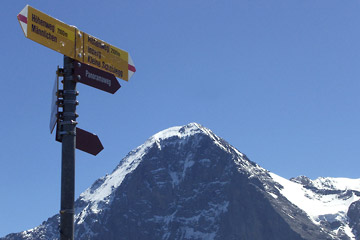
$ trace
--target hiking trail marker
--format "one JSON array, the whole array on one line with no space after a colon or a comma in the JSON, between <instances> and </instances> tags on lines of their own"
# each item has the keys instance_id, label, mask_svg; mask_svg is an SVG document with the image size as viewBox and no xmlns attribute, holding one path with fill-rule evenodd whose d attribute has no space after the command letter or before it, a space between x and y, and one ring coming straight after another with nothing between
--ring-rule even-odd
<instances>
[{"instance_id":1,"label":"hiking trail marker","mask_svg":"<svg viewBox=\"0 0 360 240\"><path fill-rule=\"evenodd\" d=\"M61 183L61 195L60 226L59 230L60 236L60 240L74 240L74 208L75 186L75 148L91 154L96 155L104 148L96 135L76 127L78 114L76 112L76 107L78 104L76 86L77 82L82 83L113 94L121 87L116 77L126 81L132 77L136 70L129 53L82 31L73 26L64 23L28 5L26 5L17 16L17 18L26 37L36 42L60 53L64 55L64 67L57 69L57 76L52 94L50 124L49 125L51 134L56 126L56 140L62 142ZM59 90L59 77L63 77L63 89Z\"/></svg>"},{"instance_id":2,"label":"hiking trail marker","mask_svg":"<svg viewBox=\"0 0 360 240\"><path fill-rule=\"evenodd\" d=\"M75 27L66 24L28 5L16 16L26 37L36 42L71 58L94 67L110 73L123 80L127 81L132 77L136 70L131 57L127 52L116 47L93 36L79 30Z\"/></svg>"},{"instance_id":3,"label":"hiking trail marker","mask_svg":"<svg viewBox=\"0 0 360 240\"><path fill-rule=\"evenodd\" d=\"M75 62L74 65L74 69L75 81L80 82L89 86L114 94L121 86L117 79L116 79L115 75L102 70L80 62Z\"/></svg>"},{"instance_id":4,"label":"hiking trail marker","mask_svg":"<svg viewBox=\"0 0 360 240\"><path fill-rule=\"evenodd\" d=\"M77 127L76 130L76 149L80 150L93 155L95 156L104 149L104 148L100 140L97 135L86 131ZM56 133L56 141L61 142L62 142L62 140L58 132ZM57 131L60 130L57 127Z\"/></svg>"}]
</instances>

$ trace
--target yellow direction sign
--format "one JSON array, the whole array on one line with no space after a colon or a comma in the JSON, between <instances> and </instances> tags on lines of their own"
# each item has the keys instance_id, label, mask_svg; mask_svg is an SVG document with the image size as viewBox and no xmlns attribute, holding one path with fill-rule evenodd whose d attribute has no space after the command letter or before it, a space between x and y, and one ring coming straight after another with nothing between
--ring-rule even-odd
<instances>
[{"instance_id":1,"label":"yellow direction sign","mask_svg":"<svg viewBox=\"0 0 360 240\"><path fill-rule=\"evenodd\" d=\"M77 30L77 40L78 38L80 43L82 41L82 45L79 43L82 47L76 49L77 56L76 58L77 60L92 66L111 73L118 77L122 79L129 79L129 72L135 72L135 69L133 65L129 64L129 59L131 63L132 61L128 53L88 34Z\"/></svg>"},{"instance_id":2,"label":"yellow direction sign","mask_svg":"<svg viewBox=\"0 0 360 240\"><path fill-rule=\"evenodd\" d=\"M113 74L117 77L127 81L132 77L136 70L133 62L130 56L127 52L79 30L73 26L68 25L28 5L18 14L17 17L26 37L53 50L84 63Z\"/></svg>"}]
</instances>

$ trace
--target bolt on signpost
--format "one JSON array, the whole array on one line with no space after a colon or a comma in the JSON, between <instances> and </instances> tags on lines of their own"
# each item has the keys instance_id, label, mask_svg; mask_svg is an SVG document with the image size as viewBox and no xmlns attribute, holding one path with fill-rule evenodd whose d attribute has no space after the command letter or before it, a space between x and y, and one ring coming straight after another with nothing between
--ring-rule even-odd
<instances>
[{"instance_id":1,"label":"bolt on signpost","mask_svg":"<svg viewBox=\"0 0 360 240\"><path fill-rule=\"evenodd\" d=\"M74 204L75 182L75 148L84 151L93 155L97 155L103 148L102 144L96 135L76 127L77 123L76 118L77 118L76 107L78 104L76 86L77 82L82 83L113 94L121 87L116 77L127 81L132 77L136 70L130 55L125 51L118 48L47 15L26 4L24 9L17 16L21 27L26 37L38 43L56 51L64 55L64 65L62 69L57 69L57 76L53 90L52 97L50 123L50 132L52 133L56 125L56 140L62 143L61 195L60 222L60 240L74 240ZM63 89L59 90L59 77L63 77Z\"/></svg>"}]
</instances>

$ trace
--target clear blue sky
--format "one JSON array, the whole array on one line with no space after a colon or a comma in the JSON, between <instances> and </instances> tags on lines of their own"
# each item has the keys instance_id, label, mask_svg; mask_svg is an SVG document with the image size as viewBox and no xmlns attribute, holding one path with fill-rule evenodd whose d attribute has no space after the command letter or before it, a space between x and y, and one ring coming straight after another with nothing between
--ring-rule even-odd
<instances>
[{"instance_id":1,"label":"clear blue sky","mask_svg":"<svg viewBox=\"0 0 360 240\"><path fill-rule=\"evenodd\" d=\"M48 14L129 52L133 58L137 71L129 83L121 80L122 88L113 95L79 84L78 127L98 134L105 148L97 157L76 151L76 197L98 178L112 171L125 155L155 133L169 127L197 122L211 129L263 167L286 178L303 175L315 178L323 176L359 178L360 134L360 2L353 0L244 0L222 1L218 0L150 1L141 0L79 1L28 1L3 1L0 9L1 29L1 85L0 191L0 236L34 227L60 210L60 172L61 146L49 133L50 97L57 66L62 66L63 56L26 38L15 16L28 4Z\"/></svg>"}]
</instances>

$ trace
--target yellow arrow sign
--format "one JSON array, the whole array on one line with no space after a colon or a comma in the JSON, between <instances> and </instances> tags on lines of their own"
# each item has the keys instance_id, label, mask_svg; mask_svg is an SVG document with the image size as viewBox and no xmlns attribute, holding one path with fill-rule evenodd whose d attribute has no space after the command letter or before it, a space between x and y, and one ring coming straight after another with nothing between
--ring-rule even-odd
<instances>
[{"instance_id":1,"label":"yellow arrow sign","mask_svg":"<svg viewBox=\"0 0 360 240\"><path fill-rule=\"evenodd\" d=\"M134 73L136 69L129 66L129 55L127 52L117 48L84 32L78 31L77 33L77 37L82 44L80 43L76 46L82 46L76 48L76 58L77 60L92 66L111 73L120 78L125 79L129 79L129 71L133 70Z\"/></svg>"},{"instance_id":2,"label":"yellow arrow sign","mask_svg":"<svg viewBox=\"0 0 360 240\"><path fill-rule=\"evenodd\" d=\"M70 26L28 5L18 14L17 17L26 37L38 43L74 59L113 74L117 77L127 81L130 79L136 70L133 62L128 52L122 50L88 34L83 32L72 26Z\"/></svg>"}]
</instances>

